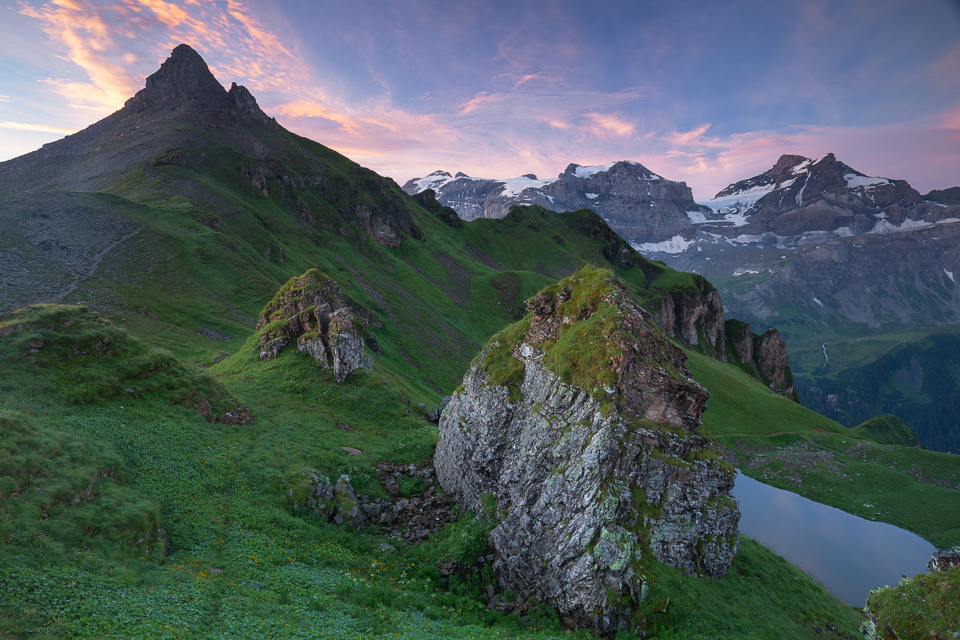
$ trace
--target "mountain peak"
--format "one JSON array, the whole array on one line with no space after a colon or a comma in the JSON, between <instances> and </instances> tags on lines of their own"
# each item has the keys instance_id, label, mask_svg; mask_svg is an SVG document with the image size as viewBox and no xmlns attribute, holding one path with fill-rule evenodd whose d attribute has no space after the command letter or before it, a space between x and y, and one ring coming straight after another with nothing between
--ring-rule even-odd
<instances>
[{"instance_id":1,"label":"mountain peak","mask_svg":"<svg viewBox=\"0 0 960 640\"><path fill-rule=\"evenodd\" d=\"M809 161L809 159L799 155L783 154L778 160L773 167L773 171L778 173L791 168L805 161Z\"/></svg>"},{"instance_id":2,"label":"mountain peak","mask_svg":"<svg viewBox=\"0 0 960 640\"><path fill-rule=\"evenodd\" d=\"M158 70L146 79L146 86L128 101L127 105L135 105L141 108L147 108L169 103L178 103L195 100L210 104L211 107L216 107L225 102L229 104L228 93L212 74L203 58L189 45L179 44Z\"/></svg>"}]
</instances>

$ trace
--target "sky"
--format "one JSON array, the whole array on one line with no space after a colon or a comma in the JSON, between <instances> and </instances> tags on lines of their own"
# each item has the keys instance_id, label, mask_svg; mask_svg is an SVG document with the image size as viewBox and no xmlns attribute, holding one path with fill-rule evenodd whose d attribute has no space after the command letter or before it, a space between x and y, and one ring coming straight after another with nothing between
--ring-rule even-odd
<instances>
[{"instance_id":1,"label":"sky","mask_svg":"<svg viewBox=\"0 0 960 640\"><path fill-rule=\"evenodd\" d=\"M15 157L85 127L120 108L181 41L201 53L220 82L244 84L284 127L326 145L401 183L439 169L495 179L534 173L542 178L556 176L571 162L588 165L631 159L668 179L685 181L702 202L730 183L768 170L782 153L815 157L829 152L866 175L905 179L921 192L960 185L960 0L662 0L536 0L257 0L4 0L0 12L0 161Z\"/></svg>"}]
</instances>

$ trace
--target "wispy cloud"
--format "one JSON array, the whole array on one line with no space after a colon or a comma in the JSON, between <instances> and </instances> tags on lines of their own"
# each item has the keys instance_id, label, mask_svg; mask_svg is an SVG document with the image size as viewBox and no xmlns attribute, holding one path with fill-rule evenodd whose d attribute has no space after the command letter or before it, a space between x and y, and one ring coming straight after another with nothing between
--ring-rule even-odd
<instances>
[{"instance_id":1,"label":"wispy cloud","mask_svg":"<svg viewBox=\"0 0 960 640\"><path fill-rule=\"evenodd\" d=\"M52 78L45 81L74 106L104 112L115 110L141 86L143 75L154 70L158 58L180 42L190 43L206 55L214 70L227 79L240 78L254 90L279 90L302 83L305 79L304 64L278 37L251 15L247 8L234 0L185 0L179 3L162 0L54 0L39 6L21 2L20 13L36 19L44 32L60 49L57 55L81 68L87 80Z\"/></svg>"},{"instance_id":2,"label":"wispy cloud","mask_svg":"<svg viewBox=\"0 0 960 640\"><path fill-rule=\"evenodd\" d=\"M29 131L37 131L53 133L69 134L76 133L77 129L38 124L23 123L3 121L0 121L0 128Z\"/></svg>"},{"instance_id":3,"label":"wispy cloud","mask_svg":"<svg viewBox=\"0 0 960 640\"><path fill-rule=\"evenodd\" d=\"M47 83L68 99L70 106L99 111L108 111L114 109L130 96L136 85L135 80L126 67L116 61L117 42L114 38L115 26L118 16L123 17L127 10L123 6L103 7L93 7L84 3L71 0L57 0L39 7L21 4L20 12L40 21L43 30L51 39L62 47L61 57L79 66L89 78L88 83L59 79L48 79Z\"/></svg>"},{"instance_id":4,"label":"wispy cloud","mask_svg":"<svg viewBox=\"0 0 960 640\"><path fill-rule=\"evenodd\" d=\"M636 132L636 126L625 120L620 114L612 113L606 114L589 112L584 114L591 124L586 129L594 135L606 137L626 137L633 136Z\"/></svg>"},{"instance_id":5,"label":"wispy cloud","mask_svg":"<svg viewBox=\"0 0 960 640\"><path fill-rule=\"evenodd\" d=\"M599 164L621 159L636 159L667 178L687 181L700 199L711 195L731 182L767 169L782 152L815 155L831 151L862 171L950 182L941 176L959 165L960 107L915 125L785 127L781 124L731 124L737 112L689 111L691 101L639 73L673 57L657 54L656 28L650 31L651 42L630 54L644 65L614 60L624 75L593 82L589 60L609 43L587 43L561 9L549 8L518 16L506 26L498 14L483 33L484 59L472 57L470 26L482 21L483 10L471 3L459 3L442 17L420 17L424 30L445 19L436 39L458 55L453 67L437 61L445 51L424 48L424 41L399 32L389 55L404 57L404 65L377 64L383 42L372 35L377 15L368 4L359 26L347 21L337 45L350 53L350 72L338 72L334 55L321 74L315 48L276 12L266 13L259 5L236 0L37 0L19 4L21 14L33 18L49 39L57 55L80 71L45 79L45 86L63 96L65 103L104 114L122 106L177 43L185 42L199 50L221 82L238 81L254 91L262 107L289 129L312 138L401 181L440 168L499 178L531 172L542 176L559 174L568 162ZM766 68L767 75L738 93L736 108L748 104L754 111L792 109L800 94L828 116L795 120L840 123L829 84L788 57L789 67ZM816 0L803 5L802 18L793 30L793 45L813 46L835 32L829 1ZM926 66L942 78L955 79L960 47L954 47ZM439 81L407 93L418 97L403 103L398 88L426 67ZM387 2L388 25L376 24L378 34L415 8ZM26 130L68 133L73 130L41 124L17 126ZM661 37L677 55L676 37ZM363 90L357 90L353 75L365 75ZM671 76L671 87L692 81ZM678 125L680 111L689 121Z\"/></svg>"}]
</instances>

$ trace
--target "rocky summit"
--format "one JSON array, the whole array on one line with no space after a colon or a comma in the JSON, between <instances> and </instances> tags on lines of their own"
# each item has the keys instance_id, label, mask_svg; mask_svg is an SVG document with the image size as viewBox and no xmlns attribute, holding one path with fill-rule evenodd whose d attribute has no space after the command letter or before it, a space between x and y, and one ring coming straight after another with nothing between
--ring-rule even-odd
<instances>
[{"instance_id":1,"label":"rocky summit","mask_svg":"<svg viewBox=\"0 0 960 640\"><path fill-rule=\"evenodd\" d=\"M555 605L563 617L606 634L633 627L632 615L650 589L644 571L653 559L689 574L724 576L738 548L739 509L729 493L734 483L734 469L719 459L709 439L697 430L709 393L689 377L681 350L669 342L620 281L607 271L588 267L527 300L528 316L493 337L470 368L441 417L435 462L439 483L465 507L475 511L493 507L500 519L489 537L497 556L493 567L500 587Z\"/></svg>"},{"instance_id":2,"label":"rocky summit","mask_svg":"<svg viewBox=\"0 0 960 640\"><path fill-rule=\"evenodd\" d=\"M274 359L295 339L300 352L307 353L323 368L331 368L337 381L341 382L356 369L372 369L372 359L364 354L364 343L352 308L334 281L316 269L311 269L302 275L289 280L262 312L257 325L260 348L260 360Z\"/></svg>"},{"instance_id":3,"label":"rocky summit","mask_svg":"<svg viewBox=\"0 0 960 640\"><path fill-rule=\"evenodd\" d=\"M423 178L415 178L404 184L403 189L413 195L432 188L441 204L452 207L463 220L505 217L512 206L535 204L554 211L571 211L588 208L600 215L614 231L635 246L669 241L673 238L692 238L695 232L687 211L710 211L694 202L692 192L685 183L668 180L654 173L639 163L631 161L618 161L609 165L583 166L571 163L557 178L539 179L533 173L506 180L477 178L461 173L454 175L444 171L437 171Z\"/></svg>"}]
</instances>

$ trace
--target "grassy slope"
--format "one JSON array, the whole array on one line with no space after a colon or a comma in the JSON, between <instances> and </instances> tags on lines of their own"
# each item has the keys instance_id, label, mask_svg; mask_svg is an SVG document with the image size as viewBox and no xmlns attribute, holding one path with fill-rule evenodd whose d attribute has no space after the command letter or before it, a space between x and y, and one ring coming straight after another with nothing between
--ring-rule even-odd
<instances>
[{"instance_id":1,"label":"grassy slope","mask_svg":"<svg viewBox=\"0 0 960 640\"><path fill-rule=\"evenodd\" d=\"M925 448L920 440L909 426L896 416L889 414L875 416L853 428L854 433L882 444L893 444L912 447Z\"/></svg>"},{"instance_id":2,"label":"grassy slope","mask_svg":"<svg viewBox=\"0 0 960 640\"><path fill-rule=\"evenodd\" d=\"M887 522L915 532L942 549L960 543L960 491L960 463L957 456L902 446L879 444L858 435L839 424L779 396L757 384L739 369L696 354L690 354L687 365L696 380L712 391L703 420L705 429L739 454L741 470L761 481L791 491L862 517Z\"/></svg>"},{"instance_id":3,"label":"grassy slope","mask_svg":"<svg viewBox=\"0 0 960 640\"><path fill-rule=\"evenodd\" d=\"M209 637L396 638L547 638L567 635L549 610L526 621L485 611L483 589L490 572L449 585L437 574L437 560L452 557L467 561L483 550L484 526L468 516L424 546L381 552L377 535L353 535L325 523L291 515L280 486L305 465L331 474L350 473L359 491L379 491L367 464L384 458L410 462L430 455L437 429L414 415L403 416L406 405L393 385L376 376L359 372L338 385L298 353L288 352L271 362L259 363L252 339L238 353L212 368L218 379L253 409L256 421L246 426L209 424L192 409L173 404L161 389L149 390L139 397L108 397L76 405L68 395L40 388L48 373L17 352L4 352L4 369L15 374L18 388L42 389L36 394L2 394L4 435L3 482L21 484L26 471L11 461L26 458L37 468L56 466L56 475L31 474L29 488L3 503L0 549L0 637ZM793 567L748 539L727 577L716 581L682 577L670 567L657 567L646 615L652 632L671 629L685 637L757 637L812 638L829 623L852 633L857 617ZM157 522L163 529L170 555L146 554L137 540ZM72 506L70 496L82 490L91 466L111 471L86 501ZM37 512L51 494L63 496L48 520L38 521ZM76 522L100 521L102 531L87 531ZM361 448L362 455L349 457L340 446ZM26 518L32 529L24 530L15 518ZM742 614L746 610L765 611L759 618Z\"/></svg>"}]
</instances>

